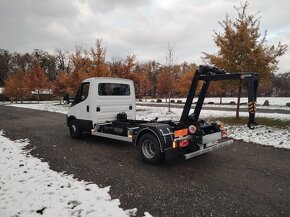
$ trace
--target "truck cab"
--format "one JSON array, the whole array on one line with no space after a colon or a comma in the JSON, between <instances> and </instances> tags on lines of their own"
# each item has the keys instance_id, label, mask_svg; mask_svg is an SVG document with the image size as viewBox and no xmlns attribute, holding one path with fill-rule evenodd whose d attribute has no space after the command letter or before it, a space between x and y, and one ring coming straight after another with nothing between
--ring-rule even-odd
<instances>
[{"instance_id":1,"label":"truck cab","mask_svg":"<svg viewBox=\"0 0 290 217\"><path fill-rule=\"evenodd\" d=\"M81 136L81 132L86 131L91 131L95 125L111 121L116 120L118 113L126 113L129 119L136 119L136 103L134 86L132 80L116 78L95 77L87 79L82 82L78 90L75 98L67 114L67 125L70 126L70 133L73 138L78 138Z\"/></svg>"}]
</instances>

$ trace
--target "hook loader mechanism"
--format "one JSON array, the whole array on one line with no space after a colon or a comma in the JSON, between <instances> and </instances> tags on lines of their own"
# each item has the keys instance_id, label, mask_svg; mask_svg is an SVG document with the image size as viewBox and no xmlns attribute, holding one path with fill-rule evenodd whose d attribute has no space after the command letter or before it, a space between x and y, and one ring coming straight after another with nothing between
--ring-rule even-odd
<instances>
[{"instance_id":1,"label":"hook loader mechanism","mask_svg":"<svg viewBox=\"0 0 290 217\"><path fill-rule=\"evenodd\" d=\"M237 80L246 81L248 88L248 107L249 115L248 126L250 129L254 129L253 125L257 125L255 118L256 107L257 93L259 79L259 75L256 73L228 73L221 69L205 65L199 67L196 72L192 81L191 86L189 90L187 98L180 120L181 125L186 125L189 117L193 117L194 120L197 121L199 117L205 97L209 87L211 81L232 80ZM198 81L203 80L203 85L193 114L189 115L189 113L195 93L196 93Z\"/></svg>"}]
</instances>

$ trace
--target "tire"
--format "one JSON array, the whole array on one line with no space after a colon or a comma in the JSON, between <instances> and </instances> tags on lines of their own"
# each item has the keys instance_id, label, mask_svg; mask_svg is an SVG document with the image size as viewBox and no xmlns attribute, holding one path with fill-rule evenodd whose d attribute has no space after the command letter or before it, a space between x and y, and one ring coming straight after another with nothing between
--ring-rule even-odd
<instances>
[{"instance_id":1,"label":"tire","mask_svg":"<svg viewBox=\"0 0 290 217\"><path fill-rule=\"evenodd\" d=\"M163 154L160 149L160 145L158 140L157 139L154 135L150 133L145 133L147 134L142 135L138 143L138 149L142 160L147 163L155 165L160 163L163 159Z\"/></svg>"},{"instance_id":2,"label":"tire","mask_svg":"<svg viewBox=\"0 0 290 217\"><path fill-rule=\"evenodd\" d=\"M77 121L76 120L72 120L71 122L70 120L69 126L70 136L74 139L80 139L81 137L81 132L77 124Z\"/></svg>"}]
</instances>

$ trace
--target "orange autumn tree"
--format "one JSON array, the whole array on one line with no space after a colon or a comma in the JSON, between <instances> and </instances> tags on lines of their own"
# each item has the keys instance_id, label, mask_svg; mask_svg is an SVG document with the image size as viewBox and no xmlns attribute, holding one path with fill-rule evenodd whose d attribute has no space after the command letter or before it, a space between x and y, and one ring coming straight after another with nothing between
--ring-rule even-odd
<instances>
[{"instance_id":1,"label":"orange autumn tree","mask_svg":"<svg viewBox=\"0 0 290 217\"><path fill-rule=\"evenodd\" d=\"M191 65L187 65L187 67L183 66L183 68L187 68L183 71L185 71L180 77L175 84L175 89L183 96L187 96L189 90L192 82L192 80L195 74L196 70L196 65L194 64L189 64ZM199 83L197 91L198 89L199 91L201 87L201 83Z\"/></svg>"},{"instance_id":2,"label":"orange autumn tree","mask_svg":"<svg viewBox=\"0 0 290 217\"><path fill-rule=\"evenodd\" d=\"M223 30L223 33L214 32L214 41L219 50L217 54L204 53L204 60L209 63L233 73L242 72L256 72L260 74L260 91L264 92L271 87L271 77L273 76L273 72L278 69L278 57L284 55L288 47L279 42L277 46L268 46L266 38L267 32L262 35L260 32L260 17L257 17L257 14L248 14L247 11L249 4L246 2L239 7L235 7L238 16L232 21L227 14L225 20L219 23ZM227 91L234 91L238 90L238 100L236 117L239 118L239 105L241 93L241 83L233 82L223 82L224 89Z\"/></svg>"},{"instance_id":3,"label":"orange autumn tree","mask_svg":"<svg viewBox=\"0 0 290 217\"><path fill-rule=\"evenodd\" d=\"M165 66L160 69L160 72L157 78L157 89L159 94L164 95L165 95L167 102L167 98L170 98L170 94L174 88L174 76L172 72L170 67Z\"/></svg>"},{"instance_id":4,"label":"orange autumn tree","mask_svg":"<svg viewBox=\"0 0 290 217\"><path fill-rule=\"evenodd\" d=\"M56 96L60 97L60 105L61 103L61 97L65 94L72 94L73 92L71 86L71 79L70 74L63 71L60 71L56 79L53 83L53 92Z\"/></svg>"},{"instance_id":5,"label":"orange autumn tree","mask_svg":"<svg viewBox=\"0 0 290 217\"><path fill-rule=\"evenodd\" d=\"M5 81L4 82L4 95L10 98L11 101L16 100L20 100L22 104L23 102L23 100L28 96L30 92L28 84L28 79L26 73L19 69L14 73L9 75Z\"/></svg>"},{"instance_id":6,"label":"orange autumn tree","mask_svg":"<svg viewBox=\"0 0 290 217\"><path fill-rule=\"evenodd\" d=\"M152 83L149 79L149 69L147 64L137 64L136 68L136 72L135 75L138 82L135 84L136 92L136 96L140 96L141 97L146 96L151 88L152 84Z\"/></svg>"},{"instance_id":7,"label":"orange autumn tree","mask_svg":"<svg viewBox=\"0 0 290 217\"><path fill-rule=\"evenodd\" d=\"M71 65L72 71L70 75L71 81L71 90L75 93L79 87L82 81L87 78L91 77L91 65L92 61L90 59L86 50L81 47L76 47L75 53L70 56L72 67Z\"/></svg>"},{"instance_id":8,"label":"orange autumn tree","mask_svg":"<svg viewBox=\"0 0 290 217\"><path fill-rule=\"evenodd\" d=\"M35 64L28 76L28 85L31 91L35 92L37 94L38 104L40 100L40 94L44 92L45 91L49 91L49 89L50 85L47 77L44 72L44 71L39 64Z\"/></svg>"},{"instance_id":9,"label":"orange autumn tree","mask_svg":"<svg viewBox=\"0 0 290 217\"><path fill-rule=\"evenodd\" d=\"M106 49L101 45L102 41L103 40L97 39L96 44L96 50L95 50L92 48L91 47L90 54L92 60L90 72L90 76L93 77L105 77L110 76L111 73L110 72L109 67L106 62L105 55L106 57Z\"/></svg>"}]
</instances>

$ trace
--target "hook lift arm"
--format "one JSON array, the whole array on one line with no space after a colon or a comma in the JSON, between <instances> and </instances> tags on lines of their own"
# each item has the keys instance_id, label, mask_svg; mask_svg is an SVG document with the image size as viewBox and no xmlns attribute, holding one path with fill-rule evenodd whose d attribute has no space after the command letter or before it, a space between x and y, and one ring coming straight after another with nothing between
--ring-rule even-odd
<instances>
[{"instance_id":1,"label":"hook lift arm","mask_svg":"<svg viewBox=\"0 0 290 217\"><path fill-rule=\"evenodd\" d=\"M199 117L205 97L209 87L211 81L226 80L237 80L246 81L248 88L248 109L249 115L248 126L250 129L254 129L253 125L258 125L255 121L256 104L257 96L257 92L259 80L259 75L256 73L229 73L221 69L214 67L206 65L202 65L197 69L193 79L190 87L185 105L180 119L180 123L184 124L187 122L192 103L198 86L198 81L202 80L203 82L202 88L200 92L196 106L194 112L190 116L194 118L195 121L197 121Z\"/></svg>"}]
</instances>

